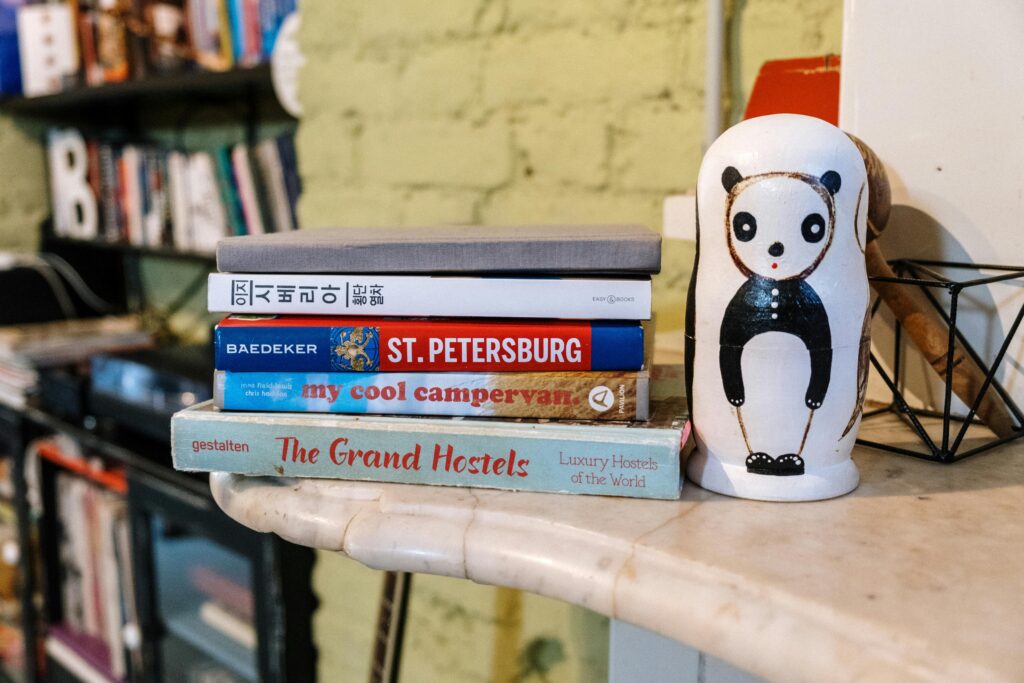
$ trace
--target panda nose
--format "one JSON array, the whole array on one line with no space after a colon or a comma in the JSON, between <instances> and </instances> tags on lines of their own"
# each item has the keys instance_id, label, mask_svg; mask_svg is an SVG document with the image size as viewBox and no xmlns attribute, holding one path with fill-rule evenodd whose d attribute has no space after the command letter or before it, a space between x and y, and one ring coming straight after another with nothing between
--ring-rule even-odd
<instances>
[{"instance_id":1,"label":"panda nose","mask_svg":"<svg viewBox=\"0 0 1024 683\"><path fill-rule=\"evenodd\" d=\"M781 256L784 252L784 245L780 242L775 242L768 247L768 253L773 257L777 257Z\"/></svg>"}]
</instances>

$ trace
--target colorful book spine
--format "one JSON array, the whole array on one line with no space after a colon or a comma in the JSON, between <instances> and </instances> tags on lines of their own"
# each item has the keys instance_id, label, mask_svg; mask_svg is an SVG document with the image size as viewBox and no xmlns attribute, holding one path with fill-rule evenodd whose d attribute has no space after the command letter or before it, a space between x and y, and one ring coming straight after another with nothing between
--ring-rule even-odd
<instances>
[{"instance_id":1,"label":"colorful book spine","mask_svg":"<svg viewBox=\"0 0 1024 683\"><path fill-rule=\"evenodd\" d=\"M276 316L266 319L230 316L218 325L213 336L217 369L233 371L354 372L450 371L475 372L576 371L603 370L641 370L644 360L644 331L640 322L511 321L440 319L353 318Z\"/></svg>"},{"instance_id":2,"label":"colorful book spine","mask_svg":"<svg viewBox=\"0 0 1024 683\"><path fill-rule=\"evenodd\" d=\"M258 143L256 150L257 164L264 182L265 192L273 219L274 229L279 232L290 231L295 228L282 165L276 142L272 138Z\"/></svg>"},{"instance_id":3,"label":"colorful book spine","mask_svg":"<svg viewBox=\"0 0 1024 683\"><path fill-rule=\"evenodd\" d=\"M232 147L230 152L233 175L235 182L235 186L242 212L246 234L262 234L266 232L262 218L256 185L253 175L248 152L245 145L239 144Z\"/></svg>"},{"instance_id":4,"label":"colorful book spine","mask_svg":"<svg viewBox=\"0 0 1024 683\"><path fill-rule=\"evenodd\" d=\"M232 235L246 235L247 231L240 198L236 184L230 148L220 148L213 154L217 168L217 181L223 205L226 209L229 229Z\"/></svg>"},{"instance_id":5,"label":"colorful book spine","mask_svg":"<svg viewBox=\"0 0 1024 683\"><path fill-rule=\"evenodd\" d=\"M298 169L297 156L293 136L286 134L277 137L275 141L277 145L279 158L283 169L284 182L289 204L289 209L292 215L292 225L297 227L299 224L296 209L302 189L302 184Z\"/></svg>"},{"instance_id":6,"label":"colorful book spine","mask_svg":"<svg viewBox=\"0 0 1024 683\"><path fill-rule=\"evenodd\" d=\"M14 1L0 3L0 95L20 95L22 91L21 69L17 28L17 8L27 2L27 0L12 0Z\"/></svg>"},{"instance_id":7,"label":"colorful book spine","mask_svg":"<svg viewBox=\"0 0 1024 683\"><path fill-rule=\"evenodd\" d=\"M681 411L655 427L501 421L453 421L449 419L360 417L327 415L251 414L218 412L206 402L177 413L172 420L172 451L175 468L187 471L224 471L247 475L309 477L649 498L674 499L680 497L680 449L689 437L689 424Z\"/></svg>"},{"instance_id":8,"label":"colorful book spine","mask_svg":"<svg viewBox=\"0 0 1024 683\"><path fill-rule=\"evenodd\" d=\"M645 320L651 317L651 281L647 279L625 279L410 276L250 274L213 273L208 280L208 310L212 312L274 314L451 317L557 318L594 320Z\"/></svg>"},{"instance_id":9,"label":"colorful book spine","mask_svg":"<svg viewBox=\"0 0 1024 683\"><path fill-rule=\"evenodd\" d=\"M615 372L455 373L362 373L230 372L217 370L214 377L214 400L219 409L245 411L304 412L398 415L429 415L630 421L647 419L649 415L649 379L647 371Z\"/></svg>"}]
</instances>

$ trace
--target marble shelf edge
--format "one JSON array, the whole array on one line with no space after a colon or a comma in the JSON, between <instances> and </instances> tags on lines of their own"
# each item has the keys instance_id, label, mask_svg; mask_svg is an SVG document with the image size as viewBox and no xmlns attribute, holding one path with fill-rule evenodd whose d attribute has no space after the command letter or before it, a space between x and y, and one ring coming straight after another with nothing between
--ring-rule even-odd
<instances>
[{"instance_id":1,"label":"marble shelf edge","mask_svg":"<svg viewBox=\"0 0 1024 683\"><path fill-rule=\"evenodd\" d=\"M279 480L215 473L209 478L215 500L228 515L256 531L274 533L293 543L340 552L369 567L466 578L479 583L512 587L563 600L668 636L772 680L986 680L991 671L978 671L969 661L948 653L942 662L935 660L933 647L903 633L889 631L836 612L828 606L756 584L716 568L672 556L644 543L644 538L684 517L697 503L689 500L646 507L646 512L659 511L632 539L598 534L564 519L550 520L539 516L530 502L547 496L477 489L439 489L435 487L313 480Z\"/></svg>"}]
</instances>

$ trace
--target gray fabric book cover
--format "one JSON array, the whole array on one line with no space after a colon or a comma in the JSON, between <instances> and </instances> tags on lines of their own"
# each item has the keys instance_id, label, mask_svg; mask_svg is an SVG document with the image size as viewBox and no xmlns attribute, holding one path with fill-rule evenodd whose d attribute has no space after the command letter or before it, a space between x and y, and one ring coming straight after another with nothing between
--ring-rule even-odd
<instances>
[{"instance_id":1,"label":"gray fabric book cover","mask_svg":"<svg viewBox=\"0 0 1024 683\"><path fill-rule=\"evenodd\" d=\"M217 265L220 272L253 273L533 273L555 274L590 273L654 274L660 270L661 236L644 225L616 225L446 226L412 227L336 227L226 238L217 244Z\"/></svg>"}]
</instances>

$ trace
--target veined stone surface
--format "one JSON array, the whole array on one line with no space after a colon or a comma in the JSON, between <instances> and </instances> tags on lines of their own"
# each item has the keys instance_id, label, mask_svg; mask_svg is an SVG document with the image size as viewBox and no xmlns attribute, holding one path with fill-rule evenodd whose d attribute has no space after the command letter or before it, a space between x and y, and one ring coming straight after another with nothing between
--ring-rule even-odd
<instances>
[{"instance_id":1,"label":"veined stone surface","mask_svg":"<svg viewBox=\"0 0 1024 683\"><path fill-rule=\"evenodd\" d=\"M942 466L858 447L854 454L863 476L860 488L848 497L813 503L765 503L726 498L687 484L682 501L672 502L318 480L264 479L215 474L210 481L216 500L229 515L255 530L276 533L289 541L343 553L370 567L436 574L520 589L567 601L676 638L771 680L1015 681L1024 671L1024 612L1020 608L1024 577L1024 444L1019 442L953 466ZM907 444L912 435L895 417L871 419L863 431L872 439Z\"/></svg>"}]
</instances>

